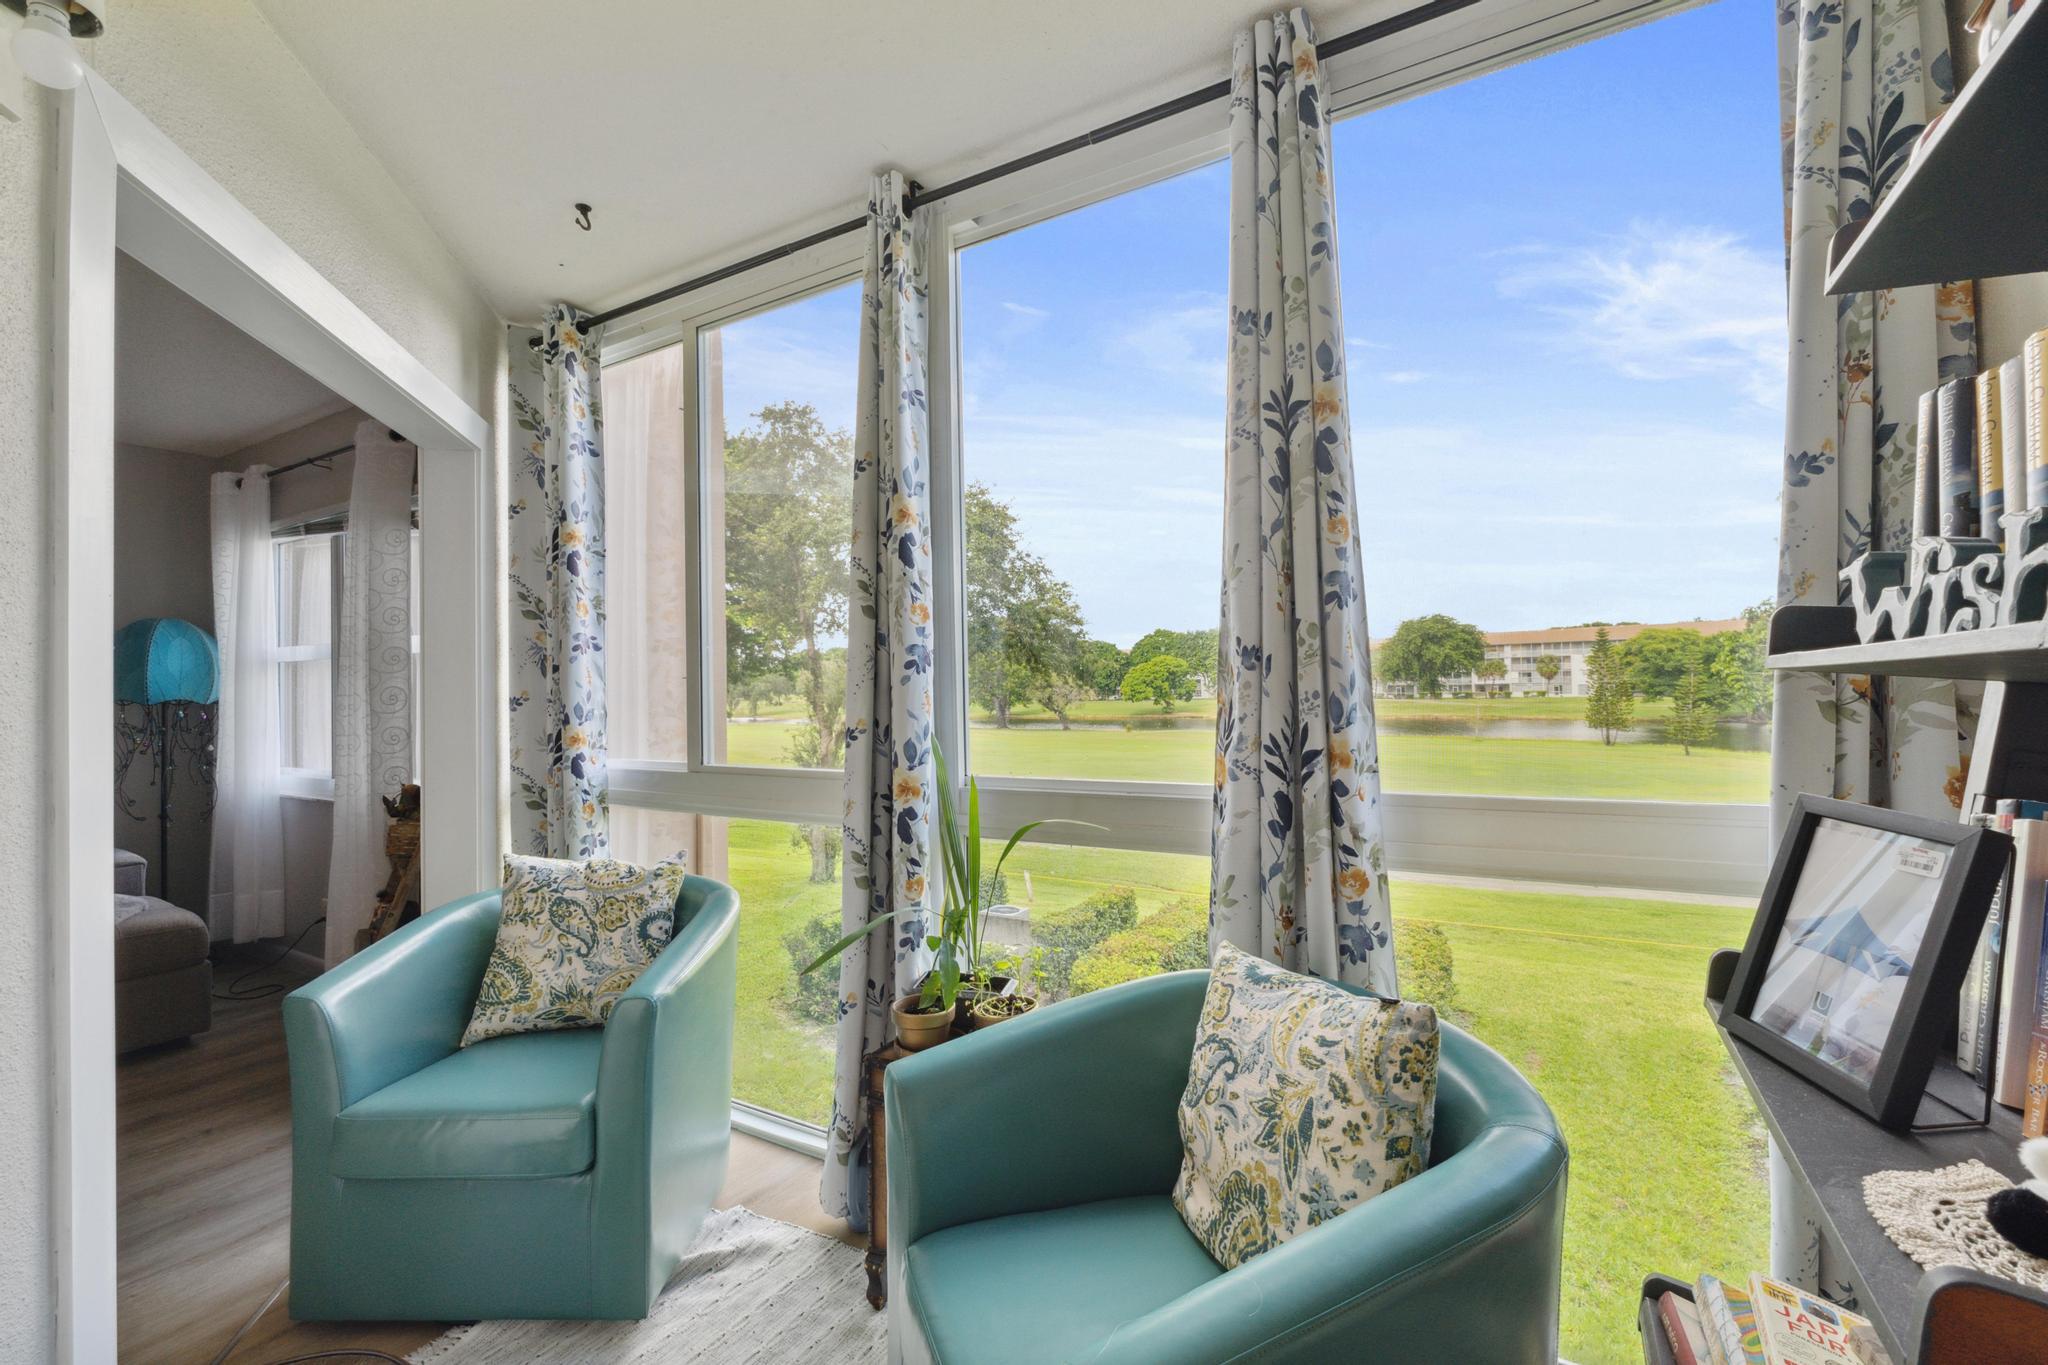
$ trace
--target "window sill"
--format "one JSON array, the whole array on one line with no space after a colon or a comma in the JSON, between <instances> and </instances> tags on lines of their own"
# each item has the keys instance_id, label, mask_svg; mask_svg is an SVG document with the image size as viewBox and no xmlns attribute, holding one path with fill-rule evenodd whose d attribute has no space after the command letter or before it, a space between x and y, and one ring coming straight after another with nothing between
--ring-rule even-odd
<instances>
[{"instance_id":1,"label":"window sill","mask_svg":"<svg viewBox=\"0 0 2048 1365\"><path fill-rule=\"evenodd\" d=\"M280 773L280 794L287 799L332 802L335 794L333 778L330 774L313 770L287 769Z\"/></svg>"}]
</instances>

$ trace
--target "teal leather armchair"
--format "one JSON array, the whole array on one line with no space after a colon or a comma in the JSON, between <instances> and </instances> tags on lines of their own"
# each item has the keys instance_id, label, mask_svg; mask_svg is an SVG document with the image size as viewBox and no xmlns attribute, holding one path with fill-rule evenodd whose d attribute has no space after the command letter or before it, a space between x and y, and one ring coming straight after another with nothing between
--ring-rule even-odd
<instances>
[{"instance_id":1,"label":"teal leather armchair","mask_svg":"<svg viewBox=\"0 0 2048 1365\"><path fill-rule=\"evenodd\" d=\"M290 1311L303 1320L644 1317L703 1223L725 1173L729 1142L738 901L731 887L693 876L685 881L674 940L617 1003L606 1027L511 1035L458 1049L495 938L500 895L483 893L427 914L287 997L283 1007L291 1071L293 1139Z\"/></svg>"},{"instance_id":2,"label":"teal leather armchair","mask_svg":"<svg viewBox=\"0 0 2048 1365\"><path fill-rule=\"evenodd\" d=\"M1567 1150L1546 1103L1509 1063L1464 1032L1444 1024L1431 1166L1420 1176L1225 1273L1186 1229L1169 1198L1182 1161L1176 1109L1187 1075L1208 973L1184 972L1142 980L1062 1003L895 1063L886 1070L891 1361L961 1363L1115 1362L1132 1365L1250 1360L1465 1365L1556 1365Z\"/></svg>"}]
</instances>

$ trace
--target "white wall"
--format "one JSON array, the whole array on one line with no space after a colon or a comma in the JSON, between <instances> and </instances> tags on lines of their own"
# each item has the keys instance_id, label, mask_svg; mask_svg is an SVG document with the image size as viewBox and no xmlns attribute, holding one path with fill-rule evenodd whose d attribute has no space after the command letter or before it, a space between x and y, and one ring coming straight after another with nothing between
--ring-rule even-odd
<instances>
[{"instance_id":1,"label":"white wall","mask_svg":"<svg viewBox=\"0 0 2048 1365\"><path fill-rule=\"evenodd\" d=\"M21 123L0 123L0 324L16 346L0 373L0 484L17 513L0 545L0 711L8 738L0 747L0 943L0 1118L0 1361L45 1362L54 1354L49 1120L50 936L45 807L51 752L43 659L50 640L48 486L44 473L50 388L55 124L48 95L34 90ZM501 411L503 327L408 200L265 22L244 0L184 0L116 6L108 35L88 46L87 58L138 108L365 312L482 414Z\"/></svg>"}]
</instances>

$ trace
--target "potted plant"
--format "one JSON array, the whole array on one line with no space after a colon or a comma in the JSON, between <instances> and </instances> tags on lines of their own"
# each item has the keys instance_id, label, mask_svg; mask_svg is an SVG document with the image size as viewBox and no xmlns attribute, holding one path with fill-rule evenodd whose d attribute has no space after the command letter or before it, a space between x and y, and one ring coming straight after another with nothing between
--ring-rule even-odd
<instances>
[{"instance_id":1,"label":"potted plant","mask_svg":"<svg viewBox=\"0 0 2048 1365\"><path fill-rule=\"evenodd\" d=\"M992 964L992 971L1011 974L997 979L1010 982L1010 989L981 994L966 1006L966 1022L969 1030L977 1030L1030 1012L1037 1007L1045 974L1043 968L1044 948L1034 946L1021 958L999 958Z\"/></svg>"},{"instance_id":2,"label":"potted plant","mask_svg":"<svg viewBox=\"0 0 2048 1365\"><path fill-rule=\"evenodd\" d=\"M956 810L943 752L934 746L940 816L937 844L941 857L944 895L934 930L925 940L935 957L917 992L900 997L891 1005L899 1043L908 1051L922 1050L947 1038L964 1005L972 1018L972 1008L985 1000L1011 998L1013 961L990 953L983 938L1006 858L1030 832L1045 825L1087 823L1061 820L1034 820L1019 826L1005 845L985 881L978 785L972 777L966 785L966 816L964 827ZM849 948L895 917L896 911L888 911L834 943L803 969L803 975L838 959ZM997 1017L1012 1017L1035 1006L1035 996L1030 1006L989 1006Z\"/></svg>"}]
</instances>

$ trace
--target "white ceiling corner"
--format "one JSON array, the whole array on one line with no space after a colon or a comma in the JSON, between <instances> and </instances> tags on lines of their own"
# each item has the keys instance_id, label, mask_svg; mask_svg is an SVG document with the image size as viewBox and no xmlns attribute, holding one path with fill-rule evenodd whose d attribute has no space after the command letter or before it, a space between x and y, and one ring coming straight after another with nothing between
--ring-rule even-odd
<instances>
[{"instance_id":1,"label":"white ceiling corner","mask_svg":"<svg viewBox=\"0 0 2048 1365\"><path fill-rule=\"evenodd\" d=\"M351 0L346 4L253 0L505 317L532 321L556 298L599 309L858 212L871 173L892 165L928 185L940 184L1227 76L1234 32L1259 9L1245 0L1035 0L1021 4L932 0L790 0L771 6L628 0L581 6L550 0ZM1400 9L1402 0L1335 0L1314 9L1320 32L1333 35ZM575 201L593 205L593 231L573 225Z\"/></svg>"}]
</instances>

